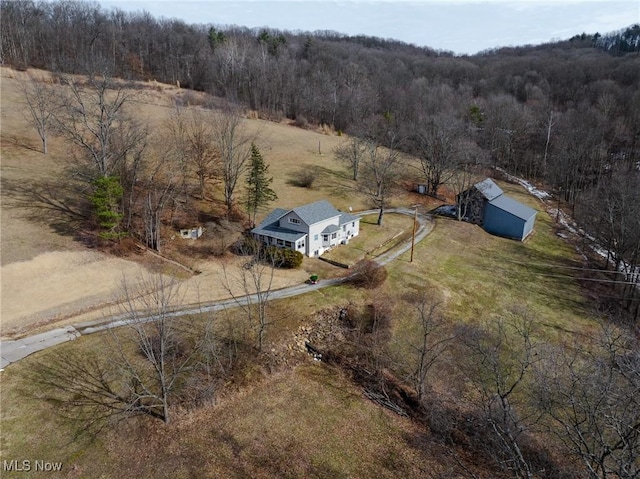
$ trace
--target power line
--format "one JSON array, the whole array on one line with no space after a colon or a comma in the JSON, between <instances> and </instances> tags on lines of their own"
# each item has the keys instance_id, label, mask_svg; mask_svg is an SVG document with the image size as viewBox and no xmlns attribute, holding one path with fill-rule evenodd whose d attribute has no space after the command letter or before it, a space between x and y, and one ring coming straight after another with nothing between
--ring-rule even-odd
<instances>
[{"instance_id":1,"label":"power line","mask_svg":"<svg viewBox=\"0 0 640 479\"><path fill-rule=\"evenodd\" d=\"M640 283L633 281L622 281L612 280L593 278L580 277L576 277L561 275L550 274L540 273L532 273L539 276L554 277L566 279L570 279L576 281L588 281L606 283L620 284L635 285L639 285Z\"/></svg>"},{"instance_id":2,"label":"power line","mask_svg":"<svg viewBox=\"0 0 640 479\"><path fill-rule=\"evenodd\" d=\"M559 265L550 264L544 263L536 263L522 262L511 260L504 260L507 262L534 267L544 267L562 269L567 269L583 271L598 272L605 273L628 274L624 271L620 271L604 269L599 269L578 267Z\"/></svg>"}]
</instances>

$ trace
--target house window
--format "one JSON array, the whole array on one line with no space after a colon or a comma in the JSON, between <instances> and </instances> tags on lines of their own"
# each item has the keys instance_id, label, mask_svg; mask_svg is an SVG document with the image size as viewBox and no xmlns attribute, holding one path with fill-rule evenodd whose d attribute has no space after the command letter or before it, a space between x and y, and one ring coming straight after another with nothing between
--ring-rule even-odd
<instances>
[{"instance_id":1,"label":"house window","mask_svg":"<svg viewBox=\"0 0 640 479\"><path fill-rule=\"evenodd\" d=\"M282 246L284 245L284 241L280 239L277 239L277 244L278 246Z\"/></svg>"},{"instance_id":2,"label":"house window","mask_svg":"<svg viewBox=\"0 0 640 479\"><path fill-rule=\"evenodd\" d=\"M315 235L314 236L314 241L318 241L319 237L319 235L317 234Z\"/></svg>"},{"instance_id":3,"label":"house window","mask_svg":"<svg viewBox=\"0 0 640 479\"><path fill-rule=\"evenodd\" d=\"M323 241L327 241L329 240L329 236L328 234L324 234L323 237Z\"/></svg>"},{"instance_id":4,"label":"house window","mask_svg":"<svg viewBox=\"0 0 640 479\"><path fill-rule=\"evenodd\" d=\"M355 222L352 222L352 227L355 227Z\"/></svg>"},{"instance_id":5,"label":"house window","mask_svg":"<svg viewBox=\"0 0 640 479\"><path fill-rule=\"evenodd\" d=\"M331 236L332 239L336 239L337 235L337 233L333 233Z\"/></svg>"},{"instance_id":6,"label":"house window","mask_svg":"<svg viewBox=\"0 0 640 479\"><path fill-rule=\"evenodd\" d=\"M292 246L292 242L288 241L285 241L285 245L287 248L291 248Z\"/></svg>"},{"instance_id":7,"label":"house window","mask_svg":"<svg viewBox=\"0 0 640 479\"><path fill-rule=\"evenodd\" d=\"M298 224L302 223L301 222L300 220L296 218L290 217L289 219L289 223Z\"/></svg>"}]
</instances>

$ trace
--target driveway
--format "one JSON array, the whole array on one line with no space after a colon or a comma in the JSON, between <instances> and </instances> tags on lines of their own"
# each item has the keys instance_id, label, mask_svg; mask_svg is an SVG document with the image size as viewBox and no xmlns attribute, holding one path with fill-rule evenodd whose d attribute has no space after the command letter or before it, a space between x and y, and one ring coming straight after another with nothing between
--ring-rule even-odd
<instances>
[{"instance_id":1,"label":"driveway","mask_svg":"<svg viewBox=\"0 0 640 479\"><path fill-rule=\"evenodd\" d=\"M80 323L15 340L5 341L0 342L0 370L13 363L31 354L65 342L77 339L78 337L126 325L129 316L125 314L113 316L94 321ZM176 317L220 310L237 306L255 298L251 296L223 300L193 305L173 311L169 316ZM321 280L317 284L311 285L306 283L273 291L270 295L270 299L282 299L315 291L344 282L347 277ZM433 228L433 222L431 216L418 213L417 217L418 227L415 234L415 243L419 242L429 234ZM411 240L377 257L376 261L382 265L386 265L411 249ZM384 213L395 213L413 216L417 211L412 208L389 208ZM377 213L379 210L367 210L355 214L362 216ZM152 315L147 317L137 318L135 322L154 320Z\"/></svg>"}]
</instances>

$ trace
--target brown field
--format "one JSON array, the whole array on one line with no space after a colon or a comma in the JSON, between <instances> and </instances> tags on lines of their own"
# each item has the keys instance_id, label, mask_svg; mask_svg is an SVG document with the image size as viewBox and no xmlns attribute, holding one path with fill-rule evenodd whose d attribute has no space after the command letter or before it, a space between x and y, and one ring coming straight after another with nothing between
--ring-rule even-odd
<instances>
[{"instance_id":1,"label":"brown field","mask_svg":"<svg viewBox=\"0 0 640 479\"><path fill-rule=\"evenodd\" d=\"M114 309L104 307L117 299L123 277L132 282L152 266L164 271L176 269L146 255L133 258L117 258L86 247L78 238L78 232L61 218L31 205L20 196L19 189L44 180L60 172L66 163L65 145L57 138L49 137L49 154L45 156L40 150L40 140L21 112L21 94L16 85L27 74L2 67L0 71L2 83L0 109L1 135L0 147L2 187L1 232L1 333L4 338L40 327L98 318L111 313ZM332 151L343 139L333 134L299 129L288 125L262 120L246 119L246 129L260 149L274 179L272 186L279 196L271 207L291 207L325 198L329 199L339 209L363 209L368 206L361 195L355 194L349 172L334 160ZM181 261L202 274L184 280L185 301L191 303L228 297L228 293L221 285L222 267L217 259L190 257L180 238L167 238L167 249L178 248L187 252L178 257ZM135 112L159 131L167 114L171 97L186 93L175 87L149 83L149 88L140 92ZM310 272L322 271L325 278L342 273L314 259L306 259L302 269L293 271L280 271L274 285L278 288L303 282ZM298 171L310 169L316 173L316 179L311 189L294 186L293 180ZM227 257L225 261L233 263L243 260ZM397 201L400 205L404 200L401 196ZM45 77L47 72L35 72Z\"/></svg>"}]
</instances>

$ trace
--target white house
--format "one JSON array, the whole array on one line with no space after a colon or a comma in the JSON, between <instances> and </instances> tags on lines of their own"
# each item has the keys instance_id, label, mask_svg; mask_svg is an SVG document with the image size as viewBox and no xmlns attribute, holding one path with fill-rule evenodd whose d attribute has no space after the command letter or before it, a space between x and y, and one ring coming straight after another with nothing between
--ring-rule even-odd
<instances>
[{"instance_id":1,"label":"white house","mask_svg":"<svg viewBox=\"0 0 640 479\"><path fill-rule=\"evenodd\" d=\"M326 199L289 210L279 208L274 210L255 228L251 232L253 237L263 244L296 250L310 257L316 257L321 255L338 244L346 244L352 238L358 235L360 218L351 214L338 211Z\"/></svg>"}]
</instances>

